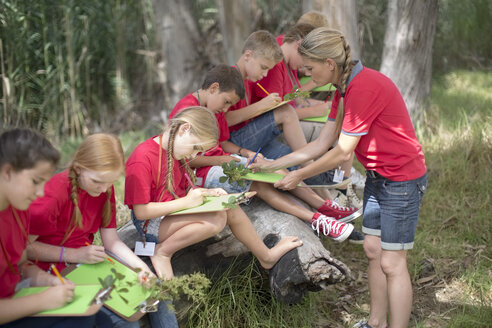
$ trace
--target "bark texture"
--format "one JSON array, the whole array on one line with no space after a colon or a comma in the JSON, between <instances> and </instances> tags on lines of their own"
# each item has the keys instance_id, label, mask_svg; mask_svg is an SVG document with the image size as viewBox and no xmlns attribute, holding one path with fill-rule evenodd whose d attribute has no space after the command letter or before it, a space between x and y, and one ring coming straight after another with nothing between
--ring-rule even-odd
<instances>
[{"instance_id":1,"label":"bark texture","mask_svg":"<svg viewBox=\"0 0 492 328\"><path fill-rule=\"evenodd\" d=\"M414 124L421 120L429 99L431 88L432 66L432 49L438 13L438 0L389 0L388 5L388 20L384 42L382 61L380 71L393 80L400 90L405 101Z\"/></svg>"}]
</instances>

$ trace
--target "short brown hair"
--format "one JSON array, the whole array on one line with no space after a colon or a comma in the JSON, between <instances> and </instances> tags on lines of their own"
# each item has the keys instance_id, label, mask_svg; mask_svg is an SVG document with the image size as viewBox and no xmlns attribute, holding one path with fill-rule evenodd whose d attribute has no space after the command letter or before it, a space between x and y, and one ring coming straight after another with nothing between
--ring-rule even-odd
<instances>
[{"instance_id":1,"label":"short brown hair","mask_svg":"<svg viewBox=\"0 0 492 328\"><path fill-rule=\"evenodd\" d=\"M328 21L325 15L324 16L321 12L315 11L310 11L305 13L298 19L297 24L305 23L313 25L315 28L324 27L328 25Z\"/></svg>"},{"instance_id":2,"label":"short brown hair","mask_svg":"<svg viewBox=\"0 0 492 328\"><path fill-rule=\"evenodd\" d=\"M205 90L209 88L213 83L218 83L220 92L228 92L232 90L238 95L240 99L243 99L245 95L245 91L244 84L241 74L237 68L224 64L219 64L207 72L201 88Z\"/></svg>"},{"instance_id":3,"label":"short brown hair","mask_svg":"<svg viewBox=\"0 0 492 328\"><path fill-rule=\"evenodd\" d=\"M314 25L304 23L300 23L293 26L287 31L284 37L284 43L291 43L304 39L309 33L315 29Z\"/></svg>"},{"instance_id":4,"label":"short brown hair","mask_svg":"<svg viewBox=\"0 0 492 328\"><path fill-rule=\"evenodd\" d=\"M254 32L247 38L243 47L243 53L247 50L251 50L255 56L260 56L264 58L273 60L276 62L280 62L283 58L283 54L274 36L269 32L265 30L260 30Z\"/></svg>"}]
</instances>

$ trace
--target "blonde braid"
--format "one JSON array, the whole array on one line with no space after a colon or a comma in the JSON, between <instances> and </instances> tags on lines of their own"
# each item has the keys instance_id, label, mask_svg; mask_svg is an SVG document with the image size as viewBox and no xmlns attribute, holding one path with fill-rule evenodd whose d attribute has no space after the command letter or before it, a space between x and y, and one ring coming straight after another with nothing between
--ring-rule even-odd
<instances>
[{"instance_id":1,"label":"blonde braid","mask_svg":"<svg viewBox=\"0 0 492 328\"><path fill-rule=\"evenodd\" d=\"M185 160L181 160L182 165L184 166L187 173L194 185L196 181L196 177L194 173L194 172L189 165L189 163Z\"/></svg>"},{"instance_id":2,"label":"blonde braid","mask_svg":"<svg viewBox=\"0 0 492 328\"><path fill-rule=\"evenodd\" d=\"M167 190L171 193L174 193L172 172L173 172L174 152L174 145L175 137L177 133L179 128L182 123L174 122L173 123L170 129L167 150L167 165L166 186Z\"/></svg>"},{"instance_id":3,"label":"blonde braid","mask_svg":"<svg viewBox=\"0 0 492 328\"><path fill-rule=\"evenodd\" d=\"M345 39L343 35L340 36L342 43L343 41L343 46L345 54L345 58L342 69L341 78L341 85L339 86L341 95L340 103L339 103L337 112L336 121L336 134L339 135L343 124L343 120L345 112L344 105L344 98L347 86L346 83L349 78L352 71L353 65L351 65L351 51L350 47Z\"/></svg>"},{"instance_id":4,"label":"blonde braid","mask_svg":"<svg viewBox=\"0 0 492 328\"><path fill-rule=\"evenodd\" d=\"M78 177L73 166L69 168L69 178L71 186L71 193L70 197L74 205L74 210L72 215L71 224L71 225L76 226L77 226L82 229L82 215L79 208L78 203L78 180L77 182Z\"/></svg>"}]
</instances>

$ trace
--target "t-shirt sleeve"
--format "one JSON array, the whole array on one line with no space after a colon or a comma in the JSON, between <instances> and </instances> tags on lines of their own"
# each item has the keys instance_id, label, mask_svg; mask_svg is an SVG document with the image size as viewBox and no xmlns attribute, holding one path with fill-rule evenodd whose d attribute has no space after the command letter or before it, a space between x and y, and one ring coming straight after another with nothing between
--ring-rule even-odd
<instances>
[{"instance_id":1,"label":"t-shirt sleeve","mask_svg":"<svg viewBox=\"0 0 492 328\"><path fill-rule=\"evenodd\" d=\"M379 113L381 107L377 103L377 99L371 91L367 90L358 90L356 96L351 97L347 95L344 100L345 114L342 128L342 132L348 135L360 136L367 134L374 120Z\"/></svg>"},{"instance_id":2,"label":"t-shirt sleeve","mask_svg":"<svg viewBox=\"0 0 492 328\"><path fill-rule=\"evenodd\" d=\"M43 197L39 198L32 203L29 208L30 219L29 234L39 236L46 235L58 230L59 218L62 212L62 208L69 200L68 192L59 191L64 187L50 181L45 186L45 194Z\"/></svg>"},{"instance_id":3,"label":"t-shirt sleeve","mask_svg":"<svg viewBox=\"0 0 492 328\"><path fill-rule=\"evenodd\" d=\"M133 161L135 162L127 163L126 167L125 190L125 198L124 203L129 206L130 209L134 209L132 205L137 204L146 204L151 202L152 174L151 166L141 161Z\"/></svg>"}]
</instances>

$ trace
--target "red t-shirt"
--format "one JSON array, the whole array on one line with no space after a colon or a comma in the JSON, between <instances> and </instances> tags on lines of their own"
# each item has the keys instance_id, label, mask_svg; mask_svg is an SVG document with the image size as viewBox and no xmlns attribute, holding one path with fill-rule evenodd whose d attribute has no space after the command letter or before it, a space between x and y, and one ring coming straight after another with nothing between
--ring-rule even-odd
<instances>
[{"instance_id":1,"label":"red t-shirt","mask_svg":"<svg viewBox=\"0 0 492 328\"><path fill-rule=\"evenodd\" d=\"M7 298L12 296L15 292L15 288L21 277L19 271L18 264L25 249L27 244L26 234L29 232L29 213L25 211L16 210L25 233L22 232L22 229L14 216L13 208L10 205L8 208L0 212L0 222L1 226L0 233L1 246L4 247L9 260L14 270L14 273L9 266L8 262L2 249L0 249L0 298Z\"/></svg>"},{"instance_id":2,"label":"red t-shirt","mask_svg":"<svg viewBox=\"0 0 492 328\"><path fill-rule=\"evenodd\" d=\"M78 203L82 216L82 228L76 227L65 242L61 244L65 236L68 229L72 229L71 221L73 212L75 206L70 197L72 189L68 176L68 169L53 176L45 185L45 195L35 200L31 205L29 209L31 220L30 229L29 234L39 236L36 241L57 246L63 246L71 248L77 248L84 247L86 243L92 244L95 234L99 228L116 228L116 214L114 190L113 185L110 200L112 211L112 215L111 220L108 226L103 227L102 216L107 197L107 193L101 193L98 197L94 197L88 194L85 190L78 188ZM38 265L42 270L47 270L52 263L46 262L39 262ZM65 263L55 263L59 272L65 268Z\"/></svg>"},{"instance_id":3,"label":"red t-shirt","mask_svg":"<svg viewBox=\"0 0 492 328\"><path fill-rule=\"evenodd\" d=\"M147 204L151 202L163 202L176 199L171 193L167 191L166 184L167 168L166 151L162 148L161 157L161 170L159 179L157 185L157 180L159 160L159 144L153 140L155 136L138 145L128 159L126 165L125 194L125 203L132 210L134 204ZM184 177L185 169L179 161L174 159L172 177L174 193L179 197L185 196L188 183ZM162 196L159 200L159 198L162 192Z\"/></svg>"},{"instance_id":4,"label":"red t-shirt","mask_svg":"<svg viewBox=\"0 0 492 328\"><path fill-rule=\"evenodd\" d=\"M231 111L238 110L254 103L254 101L252 101L252 88L254 84L255 83L249 80L243 80L244 85L245 89L245 97L237 102L236 104L230 107L228 111ZM249 123L252 120L250 119L247 120L239 123L233 126L229 126L229 131L234 131L238 130Z\"/></svg>"},{"instance_id":5,"label":"red t-shirt","mask_svg":"<svg viewBox=\"0 0 492 328\"><path fill-rule=\"evenodd\" d=\"M354 151L357 157L367 170L373 170L392 181L407 181L422 177L426 172L425 160L421 146L418 141L404 101L398 89L390 79L379 72L368 68L363 68L361 72L356 75L349 84L344 99L345 114L341 132L348 135L361 136L360 140ZM330 121L335 119L340 98L340 92L336 91L329 117Z\"/></svg>"},{"instance_id":6,"label":"red t-shirt","mask_svg":"<svg viewBox=\"0 0 492 328\"><path fill-rule=\"evenodd\" d=\"M229 132L229 128L226 121L224 112L220 112L215 114L219 131L219 145L216 147L206 152L201 155L208 156L213 156L230 155L227 153L221 148L220 142L228 140L230 136ZM199 106L199 102L192 94L188 94L177 103L171 112L169 116L170 119L182 110L189 107L194 106ZM207 175L211 167L212 166L205 166L196 169L196 177L203 177L202 181L204 182Z\"/></svg>"}]
</instances>

